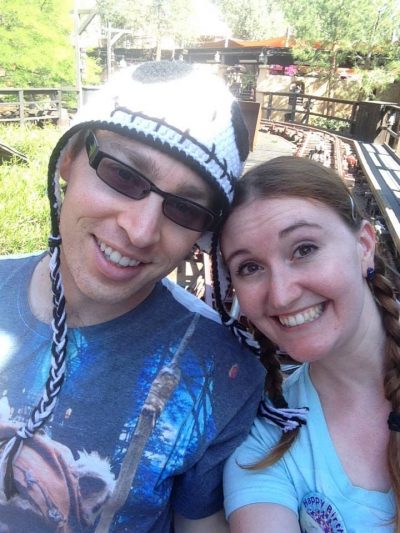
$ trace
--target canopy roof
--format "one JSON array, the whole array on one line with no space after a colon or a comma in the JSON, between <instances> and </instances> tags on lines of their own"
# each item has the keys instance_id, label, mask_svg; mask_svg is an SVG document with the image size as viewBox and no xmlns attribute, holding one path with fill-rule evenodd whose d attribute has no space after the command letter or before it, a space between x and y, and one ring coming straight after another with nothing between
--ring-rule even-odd
<instances>
[{"instance_id":1,"label":"canopy roof","mask_svg":"<svg viewBox=\"0 0 400 533\"><path fill-rule=\"evenodd\" d=\"M293 39L284 36L263 40L249 40L233 39L221 40L209 42L205 42L199 45L200 47L205 48L244 48L255 47L260 48L264 47L277 48L286 48L290 46L294 43Z\"/></svg>"}]
</instances>

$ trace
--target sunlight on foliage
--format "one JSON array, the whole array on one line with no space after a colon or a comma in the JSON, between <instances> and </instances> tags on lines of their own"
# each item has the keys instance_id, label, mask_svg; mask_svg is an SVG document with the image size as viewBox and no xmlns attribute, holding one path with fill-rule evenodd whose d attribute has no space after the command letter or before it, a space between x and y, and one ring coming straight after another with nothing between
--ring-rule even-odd
<instances>
[{"instance_id":1,"label":"sunlight on foliage","mask_svg":"<svg viewBox=\"0 0 400 533\"><path fill-rule=\"evenodd\" d=\"M16 159L0 163L0 254L22 253L46 249L50 225L47 195L47 165L50 154L61 133L60 129L55 126L48 126L41 128L31 126L19 127L21 126L0 125L0 141L23 153L28 159L28 163L21 163Z\"/></svg>"}]
</instances>

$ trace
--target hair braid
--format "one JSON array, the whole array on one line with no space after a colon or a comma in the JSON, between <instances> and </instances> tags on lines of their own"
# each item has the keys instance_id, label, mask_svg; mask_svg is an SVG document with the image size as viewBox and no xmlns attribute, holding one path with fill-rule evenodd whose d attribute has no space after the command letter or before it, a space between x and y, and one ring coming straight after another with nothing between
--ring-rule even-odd
<instances>
[{"instance_id":1,"label":"hair braid","mask_svg":"<svg viewBox=\"0 0 400 533\"><path fill-rule=\"evenodd\" d=\"M261 350L260 360L266 369L267 371L264 388L268 396L277 408L281 407L285 408L287 407L287 403L283 396L282 391L283 375L281 371L280 362L276 354L277 347L272 341L262 334L254 327L254 338L259 342Z\"/></svg>"},{"instance_id":2,"label":"hair braid","mask_svg":"<svg viewBox=\"0 0 400 533\"><path fill-rule=\"evenodd\" d=\"M276 408L281 409L286 409L288 405L283 395L282 386L284 377L281 368L280 362L276 353L277 347L273 342L255 328L251 327L254 331L254 338L259 342L261 350L260 360L267 371L264 384L264 388L266 393ZM248 469L258 469L273 465L274 463L278 461L291 446L296 438L301 427L299 426L292 430L282 433L279 441L267 456L255 464L247 466Z\"/></svg>"},{"instance_id":3,"label":"hair braid","mask_svg":"<svg viewBox=\"0 0 400 533\"><path fill-rule=\"evenodd\" d=\"M396 297L394 287L392 281L386 277L386 268L383 259L376 253L375 260L375 269L376 273L374 279L370 282L370 286L381 309L383 322L386 333L385 358L385 370L384 385L385 397L391 404L393 412L400 413L400 342L399 305L396 301ZM400 517L399 513L400 505L400 433L397 431L390 431L389 441L387 451L387 459L392 488L394 492L396 503L395 530L400 532Z\"/></svg>"}]
</instances>

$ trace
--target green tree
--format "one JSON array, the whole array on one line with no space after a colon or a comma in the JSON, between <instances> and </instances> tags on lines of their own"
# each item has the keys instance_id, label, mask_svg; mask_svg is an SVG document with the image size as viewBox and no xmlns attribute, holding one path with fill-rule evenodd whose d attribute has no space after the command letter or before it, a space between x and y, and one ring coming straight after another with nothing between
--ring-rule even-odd
<instances>
[{"instance_id":1,"label":"green tree","mask_svg":"<svg viewBox=\"0 0 400 533\"><path fill-rule=\"evenodd\" d=\"M125 29L131 29L135 36L154 38L156 45L156 60L161 58L161 38L166 37L172 37L181 45L187 45L194 39L195 31L195 21L192 16L194 9L193 0L142 0L138 2L134 0L97 0L98 9L104 26L110 24L114 27Z\"/></svg>"},{"instance_id":2,"label":"green tree","mask_svg":"<svg viewBox=\"0 0 400 533\"><path fill-rule=\"evenodd\" d=\"M24 86L35 87L69 85L74 84L74 51L71 40L71 35L73 24L71 13L72 7L72 0L2 0L0 15L0 40L1 46L0 65L3 75L0 82L8 86Z\"/></svg>"},{"instance_id":3,"label":"green tree","mask_svg":"<svg viewBox=\"0 0 400 533\"><path fill-rule=\"evenodd\" d=\"M285 34L286 29L286 25L279 7L276 1L272 0L214 0L214 2L220 9L227 23L231 30L233 37L252 40L259 39L266 39L272 37L279 37Z\"/></svg>"},{"instance_id":4,"label":"green tree","mask_svg":"<svg viewBox=\"0 0 400 533\"><path fill-rule=\"evenodd\" d=\"M360 68L367 69L373 68L378 60L382 61L393 49L393 37L399 26L399 18L393 16L397 9L397 0L312 0L295 0L280 0L286 18L291 26L292 34L296 41L294 52L297 58L301 61L309 63L312 67L326 71L328 79L328 96L330 96L333 77L338 64L345 58L353 58Z\"/></svg>"}]
</instances>

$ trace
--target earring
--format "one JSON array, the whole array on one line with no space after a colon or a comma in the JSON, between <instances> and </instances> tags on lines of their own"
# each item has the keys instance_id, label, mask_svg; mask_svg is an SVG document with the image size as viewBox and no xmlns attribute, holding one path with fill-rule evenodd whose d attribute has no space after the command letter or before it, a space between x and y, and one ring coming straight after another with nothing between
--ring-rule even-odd
<instances>
[{"instance_id":1,"label":"earring","mask_svg":"<svg viewBox=\"0 0 400 533\"><path fill-rule=\"evenodd\" d=\"M372 282L374 280L376 273L374 268L370 267L368 267L367 269L366 280Z\"/></svg>"}]
</instances>

